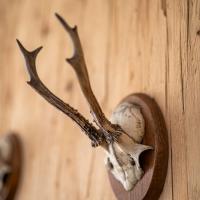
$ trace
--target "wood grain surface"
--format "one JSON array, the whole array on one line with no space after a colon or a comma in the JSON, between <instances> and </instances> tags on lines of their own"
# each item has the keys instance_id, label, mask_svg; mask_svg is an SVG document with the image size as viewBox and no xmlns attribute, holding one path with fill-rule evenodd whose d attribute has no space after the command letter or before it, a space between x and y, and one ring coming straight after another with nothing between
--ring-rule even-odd
<instances>
[{"instance_id":1,"label":"wood grain surface","mask_svg":"<svg viewBox=\"0 0 200 200\"><path fill-rule=\"evenodd\" d=\"M200 1L196 0L82 0L63 0L59 1L47 0L36 1L26 0L0 0L0 107L0 133L4 135L9 129L19 132L24 144L24 170L21 184L17 194L16 200L114 200L115 198L110 186L103 161L104 153L100 148L92 149L87 138L72 121L51 106L38 95L26 84L27 76L24 69L24 61L14 39L19 38L28 49L33 49L41 45L45 46L37 60L38 70L42 79L47 86L60 97L73 106L90 119L88 106L81 92L74 72L64 59L72 54L73 50L71 41L55 19L54 12L58 12L66 18L70 25L78 25L80 37L82 42L92 86L95 94L107 116L111 114L112 110L122 98L131 93L136 92L146 93L155 98L165 117L169 135L170 155L167 179L160 200L198 200L200 195L200 180L199 176L200 162L200 105L200 69L199 65L200 57Z\"/></svg>"}]
</instances>

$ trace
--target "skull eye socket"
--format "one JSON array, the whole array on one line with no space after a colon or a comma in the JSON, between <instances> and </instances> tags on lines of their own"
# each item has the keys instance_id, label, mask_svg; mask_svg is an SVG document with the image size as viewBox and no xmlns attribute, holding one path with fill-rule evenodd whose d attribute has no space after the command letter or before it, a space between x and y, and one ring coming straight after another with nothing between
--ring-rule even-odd
<instances>
[{"instance_id":1,"label":"skull eye socket","mask_svg":"<svg viewBox=\"0 0 200 200\"><path fill-rule=\"evenodd\" d=\"M108 161L107 165L110 170L112 170L114 167L109 158L108 157Z\"/></svg>"},{"instance_id":2,"label":"skull eye socket","mask_svg":"<svg viewBox=\"0 0 200 200\"><path fill-rule=\"evenodd\" d=\"M114 169L112 168L114 167L112 163L110 161L109 165L110 169Z\"/></svg>"},{"instance_id":3,"label":"skull eye socket","mask_svg":"<svg viewBox=\"0 0 200 200\"><path fill-rule=\"evenodd\" d=\"M130 162L134 167L135 163L135 162L133 158L131 158Z\"/></svg>"}]
</instances>

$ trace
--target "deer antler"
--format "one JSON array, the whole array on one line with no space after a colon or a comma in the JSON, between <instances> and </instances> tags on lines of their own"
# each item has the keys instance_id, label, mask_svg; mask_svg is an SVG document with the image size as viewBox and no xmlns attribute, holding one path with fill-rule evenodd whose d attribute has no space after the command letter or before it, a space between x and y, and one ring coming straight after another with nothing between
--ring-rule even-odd
<instances>
[{"instance_id":1,"label":"deer antler","mask_svg":"<svg viewBox=\"0 0 200 200\"><path fill-rule=\"evenodd\" d=\"M100 144L105 146L105 142L109 144L110 143L117 140L118 137L124 132L119 125L113 124L107 119L101 109L97 100L92 91L86 66L83 52L78 34L77 27L71 28L59 14L55 14L58 19L69 34L70 35L74 45L74 55L70 58L66 60L74 69L78 78L82 91L88 103L89 103L91 112L95 122L99 128L98 130L76 110L68 104L65 103L51 92L42 82L39 77L36 69L35 62L37 55L43 47L40 47L35 50L31 52L27 51L19 41L18 39L17 42L25 58L26 62L27 69L30 76L30 81L27 83L30 85L42 96L50 103L70 117L74 121L82 128L92 141L92 146L97 146Z\"/></svg>"},{"instance_id":2,"label":"deer antler","mask_svg":"<svg viewBox=\"0 0 200 200\"><path fill-rule=\"evenodd\" d=\"M72 66L75 71L77 76L83 93L89 105L90 105L91 113L97 125L103 133L108 143L112 142L117 139L118 136L122 133L122 129L117 125L111 124L111 122L107 119L102 111L100 106L91 88L91 87L84 57L84 55L79 37L76 25L73 29L67 23L61 16L56 13L57 14L55 14L57 18L63 26L65 30L69 33L72 39L74 46L75 52L74 50L74 55L70 58L66 59L67 62Z\"/></svg>"},{"instance_id":3,"label":"deer antler","mask_svg":"<svg viewBox=\"0 0 200 200\"><path fill-rule=\"evenodd\" d=\"M68 104L67 104L60 99L56 96L43 84L38 75L35 63L36 62L36 58L42 47L40 47L35 50L31 52L27 51L20 42L21 41L17 40L18 46L19 44L20 49L23 54L26 61L26 65L30 79L27 83L32 87L44 98L51 104L60 110L67 115L74 121L75 121L91 140L92 142L92 146L97 146L103 142L103 134L99 131L87 120L76 110Z\"/></svg>"}]
</instances>

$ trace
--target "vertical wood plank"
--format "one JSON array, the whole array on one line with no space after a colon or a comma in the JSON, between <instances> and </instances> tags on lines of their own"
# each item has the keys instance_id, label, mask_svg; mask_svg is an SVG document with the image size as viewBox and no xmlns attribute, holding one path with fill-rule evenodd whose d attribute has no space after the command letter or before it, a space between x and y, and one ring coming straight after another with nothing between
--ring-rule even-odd
<instances>
[{"instance_id":1,"label":"vertical wood plank","mask_svg":"<svg viewBox=\"0 0 200 200\"><path fill-rule=\"evenodd\" d=\"M184 75L185 85L184 84L185 104L185 130L187 134L186 137L187 141L186 145L187 155L187 167L188 189L188 199L195 200L199 199L200 193L200 182L198 176L199 176L200 160L200 154L198 153L200 150L199 144L200 140L200 136L199 132L200 126L199 122L200 118L200 109L199 105L200 99L200 94L199 90L200 86L200 70L199 65L200 57L199 53L200 45L200 38L198 32L200 28L199 24L200 22L200 2L196 0L197 1L191 0L193 1L188 1L188 19L187 30L188 34L187 41L187 56L188 60Z\"/></svg>"},{"instance_id":2,"label":"vertical wood plank","mask_svg":"<svg viewBox=\"0 0 200 200\"><path fill-rule=\"evenodd\" d=\"M186 43L187 35L187 1L167 1L168 8L167 11L167 19L168 49L169 53L168 55L169 65L168 70L167 93L168 105L167 103L168 111L168 118L169 130L171 138L171 144L172 166L172 174L173 180L172 184L173 192L173 199L188 199L187 178L186 173L187 175L187 170L186 139L185 124L185 120L184 89L184 69L187 64L187 41Z\"/></svg>"}]
</instances>

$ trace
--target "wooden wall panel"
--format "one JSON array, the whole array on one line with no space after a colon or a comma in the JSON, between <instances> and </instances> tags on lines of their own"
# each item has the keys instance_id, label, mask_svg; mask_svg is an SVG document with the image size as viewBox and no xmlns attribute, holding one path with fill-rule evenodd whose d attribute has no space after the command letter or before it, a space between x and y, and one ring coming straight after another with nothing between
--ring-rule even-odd
<instances>
[{"instance_id":1,"label":"wooden wall panel","mask_svg":"<svg viewBox=\"0 0 200 200\"><path fill-rule=\"evenodd\" d=\"M200 110L200 72L199 65L200 57L199 50L200 38L199 33L200 25L200 1L196 0L109 0L66 0L61 1L45 0L41 1L21 0L0 0L0 39L1 43L0 54L0 131L3 135L8 130L14 130L19 132L24 144L24 168L22 180L17 196L18 200L65 200L110 200L115 199L110 187L103 161L104 153L100 148L92 149L87 139L71 121L48 104L26 84L27 77L24 68L24 61L16 45L15 38L19 38L30 51L43 44L44 48L37 59L38 69L42 79L57 95L73 106L90 119L88 107L80 90L75 74L69 65L65 63L64 58L71 55L73 51L71 42L69 37L55 19L54 12L58 12L66 18L71 25L77 24L84 50L93 89L105 113L109 116L116 105L124 96L134 92L144 92L155 98L164 113L169 133L170 149L170 155L167 179L160 200L198 200L200 195L199 171L200 167L200 136L199 132Z\"/></svg>"}]
</instances>

